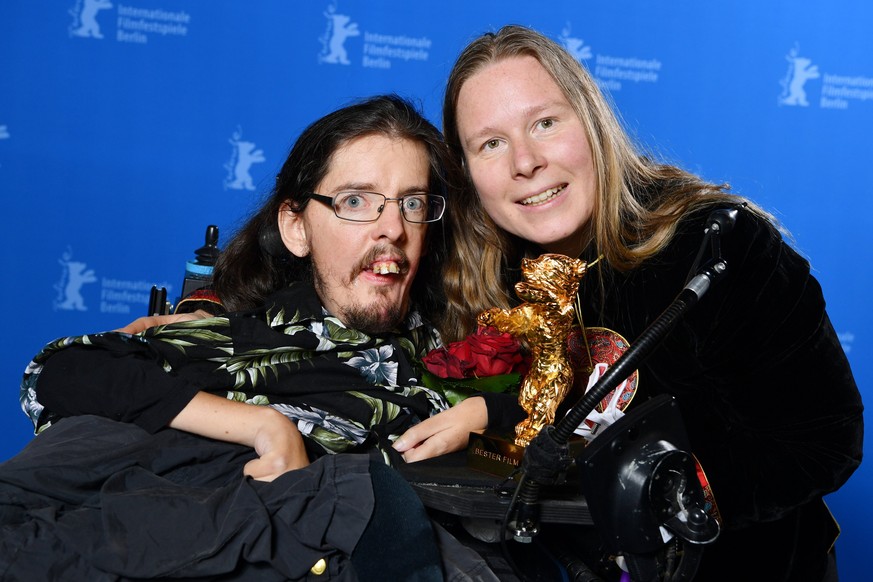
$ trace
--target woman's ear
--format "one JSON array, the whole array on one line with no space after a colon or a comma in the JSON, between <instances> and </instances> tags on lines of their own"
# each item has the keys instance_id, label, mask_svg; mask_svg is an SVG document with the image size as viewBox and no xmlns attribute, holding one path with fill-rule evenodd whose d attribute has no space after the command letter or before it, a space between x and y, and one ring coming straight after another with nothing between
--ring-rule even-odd
<instances>
[{"instance_id":1,"label":"woman's ear","mask_svg":"<svg viewBox=\"0 0 873 582\"><path fill-rule=\"evenodd\" d=\"M302 259L310 254L310 248L307 240L305 220L303 212L293 212L286 202L280 207L277 218L280 236L285 247L294 255Z\"/></svg>"}]
</instances>

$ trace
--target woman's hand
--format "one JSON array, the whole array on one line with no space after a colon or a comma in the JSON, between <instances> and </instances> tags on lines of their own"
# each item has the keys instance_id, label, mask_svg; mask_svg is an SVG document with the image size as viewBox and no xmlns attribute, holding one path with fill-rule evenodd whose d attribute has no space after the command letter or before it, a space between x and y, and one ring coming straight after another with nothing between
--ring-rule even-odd
<instances>
[{"instance_id":1,"label":"woman's hand","mask_svg":"<svg viewBox=\"0 0 873 582\"><path fill-rule=\"evenodd\" d=\"M484 430L487 426L487 409L483 397L469 397L458 404L427 419L406 431L393 445L394 449L400 452L406 462L413 462L460 450L468 445L470 432Z\"/></svg>"},{"instance_id":2,"label":"woman's hand","mask_svg":"<svg viewBox=\"0 0 873 582\"><path fill-rule=\"evenodd\" d=\"M214 316L203 310L197 310L191 313L173 314L169 315L151 316L140 317L127 325L114 331L132 334L136 334L146 330L146 329L160 325L164 325L177 322L190 321L198 319L209 318Z\"/></svg>"}]
</instances>

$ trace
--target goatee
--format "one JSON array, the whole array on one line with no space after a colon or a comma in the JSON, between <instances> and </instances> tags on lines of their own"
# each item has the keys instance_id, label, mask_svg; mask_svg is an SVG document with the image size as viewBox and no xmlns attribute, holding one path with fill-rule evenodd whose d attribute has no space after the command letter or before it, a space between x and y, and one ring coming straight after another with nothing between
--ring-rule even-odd
<instances>
[{"instance_id":1,"label":"goatee","mask_svg":"<svg viewBox=\"0 0 873 582\"><path fill-rule=\"evenodd\" d=\"M387 310L381 311L377 307L366 308L357 305L348 307L339 317L350 328L356 329L368 334L381 334L395 329L405 316L405 312L399 305L392 305Z\"/></svg>"},{"instance_id":2,"label":"goatee","mask_svg":"<svg viewBox=\"0 0 873 582\"><path fill-rule=\"evenodd\" d=\"M395 329L404 319L408 309L402 304L391 303L390 297L384 296L374 299L370 305L351 304L337 309L339 312L334 314L349 328L358 330L368 334L381 334ZM313 285L318 295L323 298L329 295L328 289L324 282L325 278L313 259L305 276ZM368 256L359 269L363 270L364 266L374 259ZM407 263L404 254L401 263L405 271ZM374 256L379 251L374 251L369 254Z\"/></svg>"}]
</instances>

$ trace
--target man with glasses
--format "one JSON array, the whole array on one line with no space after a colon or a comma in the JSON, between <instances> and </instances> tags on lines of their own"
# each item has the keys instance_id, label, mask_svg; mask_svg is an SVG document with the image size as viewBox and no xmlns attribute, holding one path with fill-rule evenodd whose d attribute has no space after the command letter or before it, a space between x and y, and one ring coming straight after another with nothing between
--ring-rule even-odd
<instances>
[{"instance_id":1,"label":"man with glasses","mask_svg":"<svg viewBox=\"0 0 873 582\"><path fill-rule=\"evenodd\" d=\"M61 563L70 579L224 576L235 579L344 578L351 570L359 580L439 580L467 569L483 580L496 580L478 557L438 529L449 564L442 567L434 533L423 507L407 484L384 464L400 459L390 444L410 426L449 407L445 396L419 384L415 361L438 344L437 334L421 315L435 315L439 300L434 282L445 249L428 243L441 228L447 186L455 169L438 131L403 99L383 95L339 110L315 122L301 134L280 172L270 198L225 247L214 270L214 288L229 314L153 327L138 335L115 332L65 338L47 345L27 368L21 399L39 434L25 450L0 468L0 501L14 499L14 520L0 523L0 571L21 579L47 579ZM461 416L485 428L484 403L472 403Z\"/></svg>"}]
</instances>

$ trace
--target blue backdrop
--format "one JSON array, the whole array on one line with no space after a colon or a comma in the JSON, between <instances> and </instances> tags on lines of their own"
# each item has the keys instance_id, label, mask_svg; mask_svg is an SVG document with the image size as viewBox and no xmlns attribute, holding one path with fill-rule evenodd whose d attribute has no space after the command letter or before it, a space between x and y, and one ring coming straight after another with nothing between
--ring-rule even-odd
<instances>
[{"instance_id":1,"label":"blue backdrop","mask_svg":"<svg viewBox=\"0 0 873 582\"><path fill-rule=\"evenodd\" d=\"M506 23L529 24L565 44L593 73L612 96L634 136L666 156L712 180L727 182L778 215L795 237L797 248L809 258L829 300L829 309L867 402L872 401L868 296L870 287L873 163L869 139L873 125L873 5L859 0L656 2L642 0L494 1L314 0L300 3L283 0L5 0L0 6L0 184L3 213L0 235L4 281L0 293L9 325L2 335L0 407L0 460L10 457L32 438L32 427L18 406L19 381L27 363L43 344L60 336L116 328L145 313L149 289L155 283L168 286L171 299L179 295L185 264L203 243L206 224L218 224L223 241L261 199L300 130L317 117L357 97L392 91L417 99L436 125L447 71L462 46L478 34ZM844 530L838 544L844 581L865 579L873 513L866 494L873 489L873 468L867 463L828 502ZM761 393L757 406L780 406ZM827 406L827 386L822 386L822 405Z\"/></svg>"}]
</instances>

